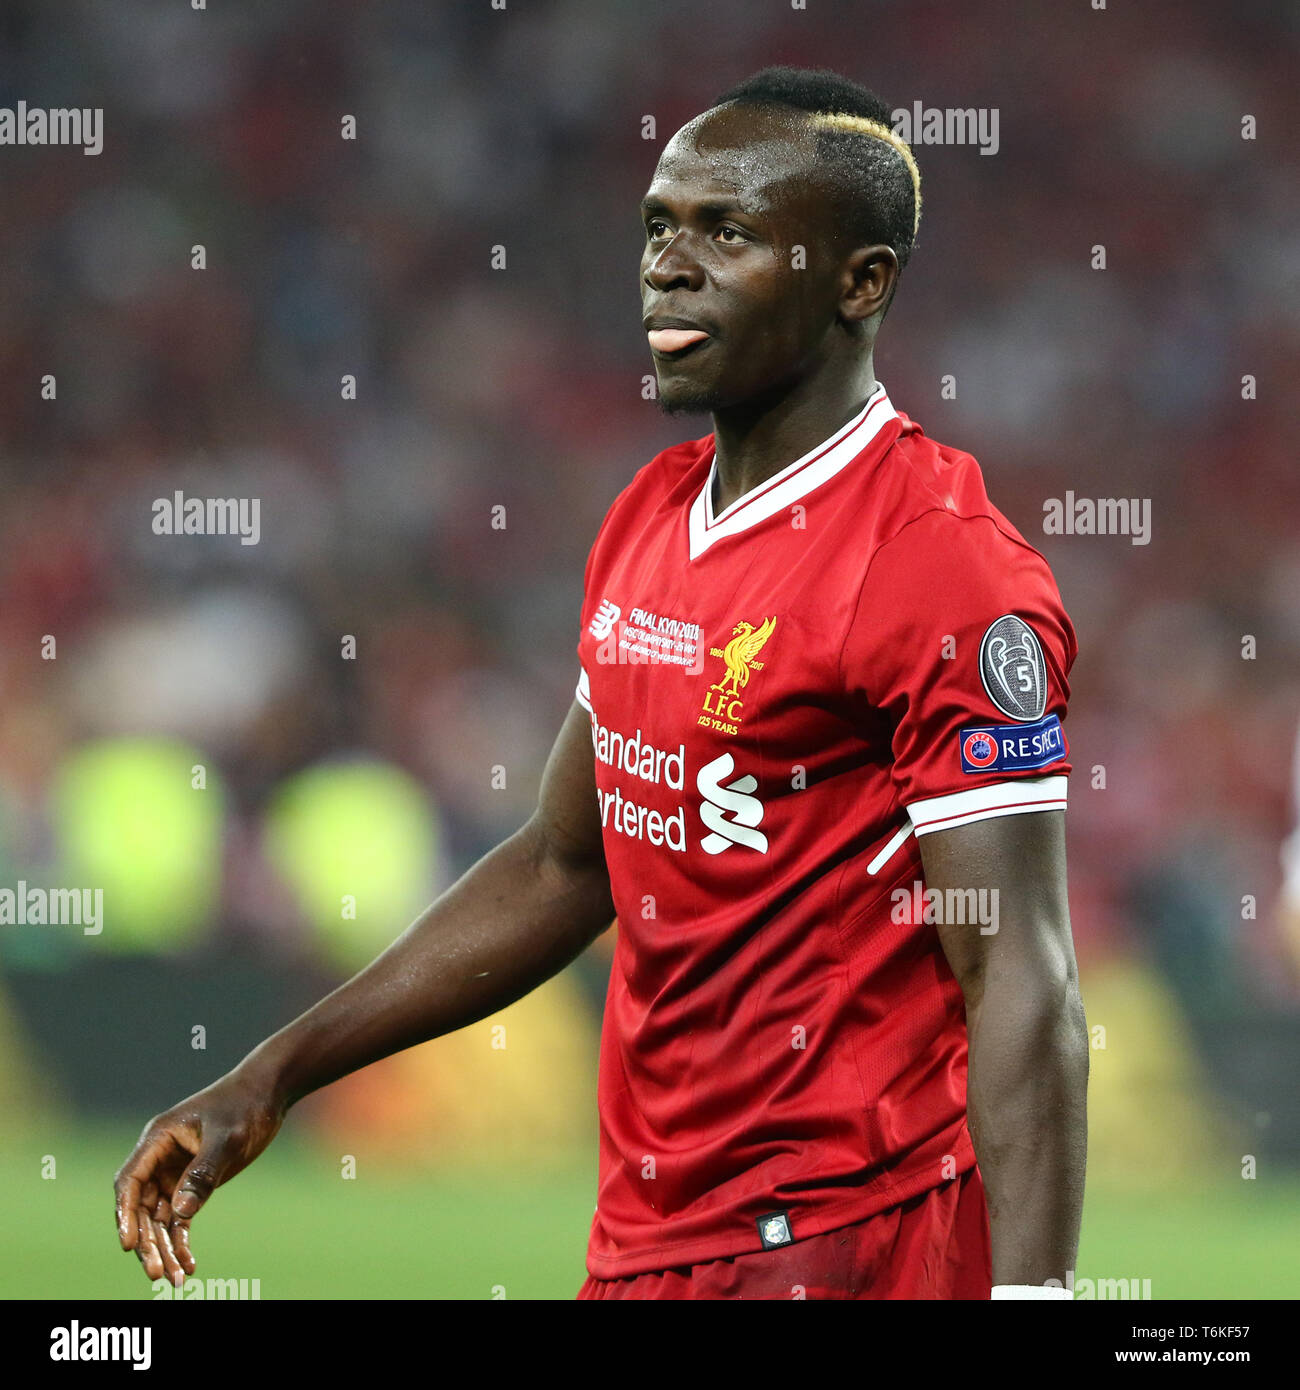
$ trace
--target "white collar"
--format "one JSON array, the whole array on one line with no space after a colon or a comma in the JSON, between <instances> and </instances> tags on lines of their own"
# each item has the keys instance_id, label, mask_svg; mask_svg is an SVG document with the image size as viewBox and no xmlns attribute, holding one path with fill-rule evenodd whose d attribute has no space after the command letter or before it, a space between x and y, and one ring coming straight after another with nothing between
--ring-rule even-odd
<instances>
[{"instance_id":1,"label":"white collar","mask_svg":"<svg viewBox=\"0 0 1300 1390\"><path fill-rule=\"evenodd\" d=\"M703 487L690 506L688 522L690 560L696 559L718 539L736 534L796 502L840 471L868 446L888 421L897 418L883 385L879 383L859 413L829 438L727 506L716 518L712 511L712 493L717 467L715 451Z\"/></svg>"}]
</instances>

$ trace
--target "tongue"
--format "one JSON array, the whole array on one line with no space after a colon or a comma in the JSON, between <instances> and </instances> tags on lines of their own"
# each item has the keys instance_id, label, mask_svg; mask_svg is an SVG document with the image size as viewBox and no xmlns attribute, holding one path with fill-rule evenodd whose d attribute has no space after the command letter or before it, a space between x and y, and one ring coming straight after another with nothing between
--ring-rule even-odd
<instances>
[{"instance_id":1,"label":"tongue","mask_svg":"<svg viewBox=\"0 0 1300 1390\"><path fill-rule=\"evenodd\" d=\"M705 339L710 335L701 330L659 329L648 332L648 340L652 349L663 352L673 352Z\"/></svg>"}]
</instances>

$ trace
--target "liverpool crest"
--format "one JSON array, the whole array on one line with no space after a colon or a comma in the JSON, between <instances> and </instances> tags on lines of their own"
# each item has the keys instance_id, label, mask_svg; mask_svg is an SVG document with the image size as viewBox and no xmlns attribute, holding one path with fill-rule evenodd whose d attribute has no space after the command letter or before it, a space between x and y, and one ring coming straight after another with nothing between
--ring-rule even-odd
<instances>
[{"instance_id":1,"label":"liverpool crest","mask_svg":"<svg viewBox=\"0 0 1300 1390\"><path fill-rule=\"evenodd\" d=\"M774 614L756 628L750 622L742 620L735 625L732 637L723 648L712 647L709 655L723 659L725 670L723 675L709 687L705 694L699 723L710 726L719 731L732 734L736 733L743 713L743 703L739 693L747 686L753 671L762 671L765 663L756 659L774 632L776 619Z\"/></svg>"}]
</instances>

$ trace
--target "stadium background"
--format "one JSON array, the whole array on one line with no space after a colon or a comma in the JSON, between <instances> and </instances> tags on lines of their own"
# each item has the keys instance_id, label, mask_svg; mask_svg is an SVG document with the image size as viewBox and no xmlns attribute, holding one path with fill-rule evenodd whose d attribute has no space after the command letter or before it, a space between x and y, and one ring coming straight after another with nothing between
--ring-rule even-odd
<instances>
[{"instance_id":1,"label":"stadium background","mask_svg":"<svg viewBox=\"0 0 1300 1390\"><path fill-rule=\"evenodd\" d=\"M1151 1281L1154 1297L1300 1293L1300 905L1288 905L1280 846L1294 828L1293 755L1300 712L1300 484L1294 454L1299 348L1296 9L1284 3L1031 6L574 0L554 3L170 5L12 2L0 17L0 104L103 106L104 151L0 148L0 885L102 885L106 929L0 926L0 1296L151 1298L135 1259L118 1252L109 1221L111 1178L147 1117L209 1081L388 942L433 894L528 816L547 749L571 700L583 560L605 508L638 465L706 420L669 421L643 399L636 206L665 138L730 82L769 62L837 66L899 105L998 108L1001 150L917 145L927 201L919 246L878 349L877 370L899 407L982 461L994 500L1051 561L1081 640L1068 727L1076 768L1068 817L1072 912L1094 1049L1090 1176L1079 1277ZM596 1048L607 942L507 1014L504 1050L486 1023L379 1065L301 1104L267 1156L212 1201L194 1230L200 1276L260 1279L261 1297L573 1297L594 1197ZM1153 540L1042 535L1043 502L1075 494L1152 499ZM153 535L151 500L186 496L261 498L261 541Z\"/></svg>"}]
</instances>

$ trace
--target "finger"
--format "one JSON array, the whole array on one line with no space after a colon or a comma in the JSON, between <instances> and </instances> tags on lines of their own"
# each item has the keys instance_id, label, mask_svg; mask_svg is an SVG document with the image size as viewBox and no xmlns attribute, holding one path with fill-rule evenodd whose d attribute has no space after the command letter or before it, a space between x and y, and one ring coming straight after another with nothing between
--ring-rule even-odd
<instances>
[{"instance_id":1,"label":"finger","mask_svg":"<svg viewBox=\"0 0 1300 1390\"><path fill-rule=\"evenodd\" d=\"M163 1277L164 1268L154 1224L147 1210L142 1207L137 1209L141 1235L141 1242L137 1252L149 1278L155 1280Z\"/></svg>"},{"instance_id":2,"label":"finger","mask_svg":"<svg viewBox=\"0 0 1300 1390\"><path fill-rule=\"evenodd\" d=\"M192 1276L196 1271L196 1261L190 1247L189 1221L173 1215L171 1226L172 1244L178 1258L187 1275Z\"/></svg>"},{"instance_id":3,"label":"finger","mask_svg":"<svg viewBox=\"0 0 1300 1390\"><path fill-rule=\"evenodd\" d=\"M184 1278L194 1272L194 1259L188 1248L188 1222L176 1217L167 1197L162 1197L153 1215L154 1222L160 1229L168 1247L179 1267L179 1275L171 1274L173 1281L178 1287L184 1282Z\"/></svg>"},{"instance_id":4,"label":"finger","mask_svg":"<svg viewBox=\"0 0 1300 1390\"><path fill-rule=\"evenodd\" d=\"M171 1201L173 1210L176 1215L188 1220L195 1216L205 1203L218 1183L219 1173L216 1157L211 1151L205 1150L199 1153L186 1168L175 1188Z\"/></svg>"},{"instance_id":5,"label":"finger","mask_svg":"<svg viewBox=\"0 0 1300 1390\"><path fill-rule=\"evenodd\" d=\"M116 1217L120 1244L123 1250L131 1250L136 1248L139 1232L139 1228L136 1209L139 1202L140 1188L139 1180L133 1177L125 1178L119 1177L115 1185L116 1191Z\"/></svg>"},{"instance_id":6,"label":"finger","mask_svg":"<svg viewBox=\"0 0 1300 1390\"><path fill-rule=\"evenodd\" d=\"M184 1282L185 1274L175 1254L168 1225L170 1214L170 1208L166 1200L162 1198L151 1215L164 1267L164 1277L175 1287Z\"/></svg>"},{"instance_id":7,"label":"finger","mask_svg":"<svg viewBox=\"0 0 1300 1390\"><path fill-rule=\"evenodd\" d=\"M114 1182L119 1239L123 1249L135 1249L139 1235L137 1211L141 1203L141 1186L153 1178L158 1162L171 1141L166 1134L156 1134L142 1139L115 1176Z\"/></svg>"}]
</instances>

